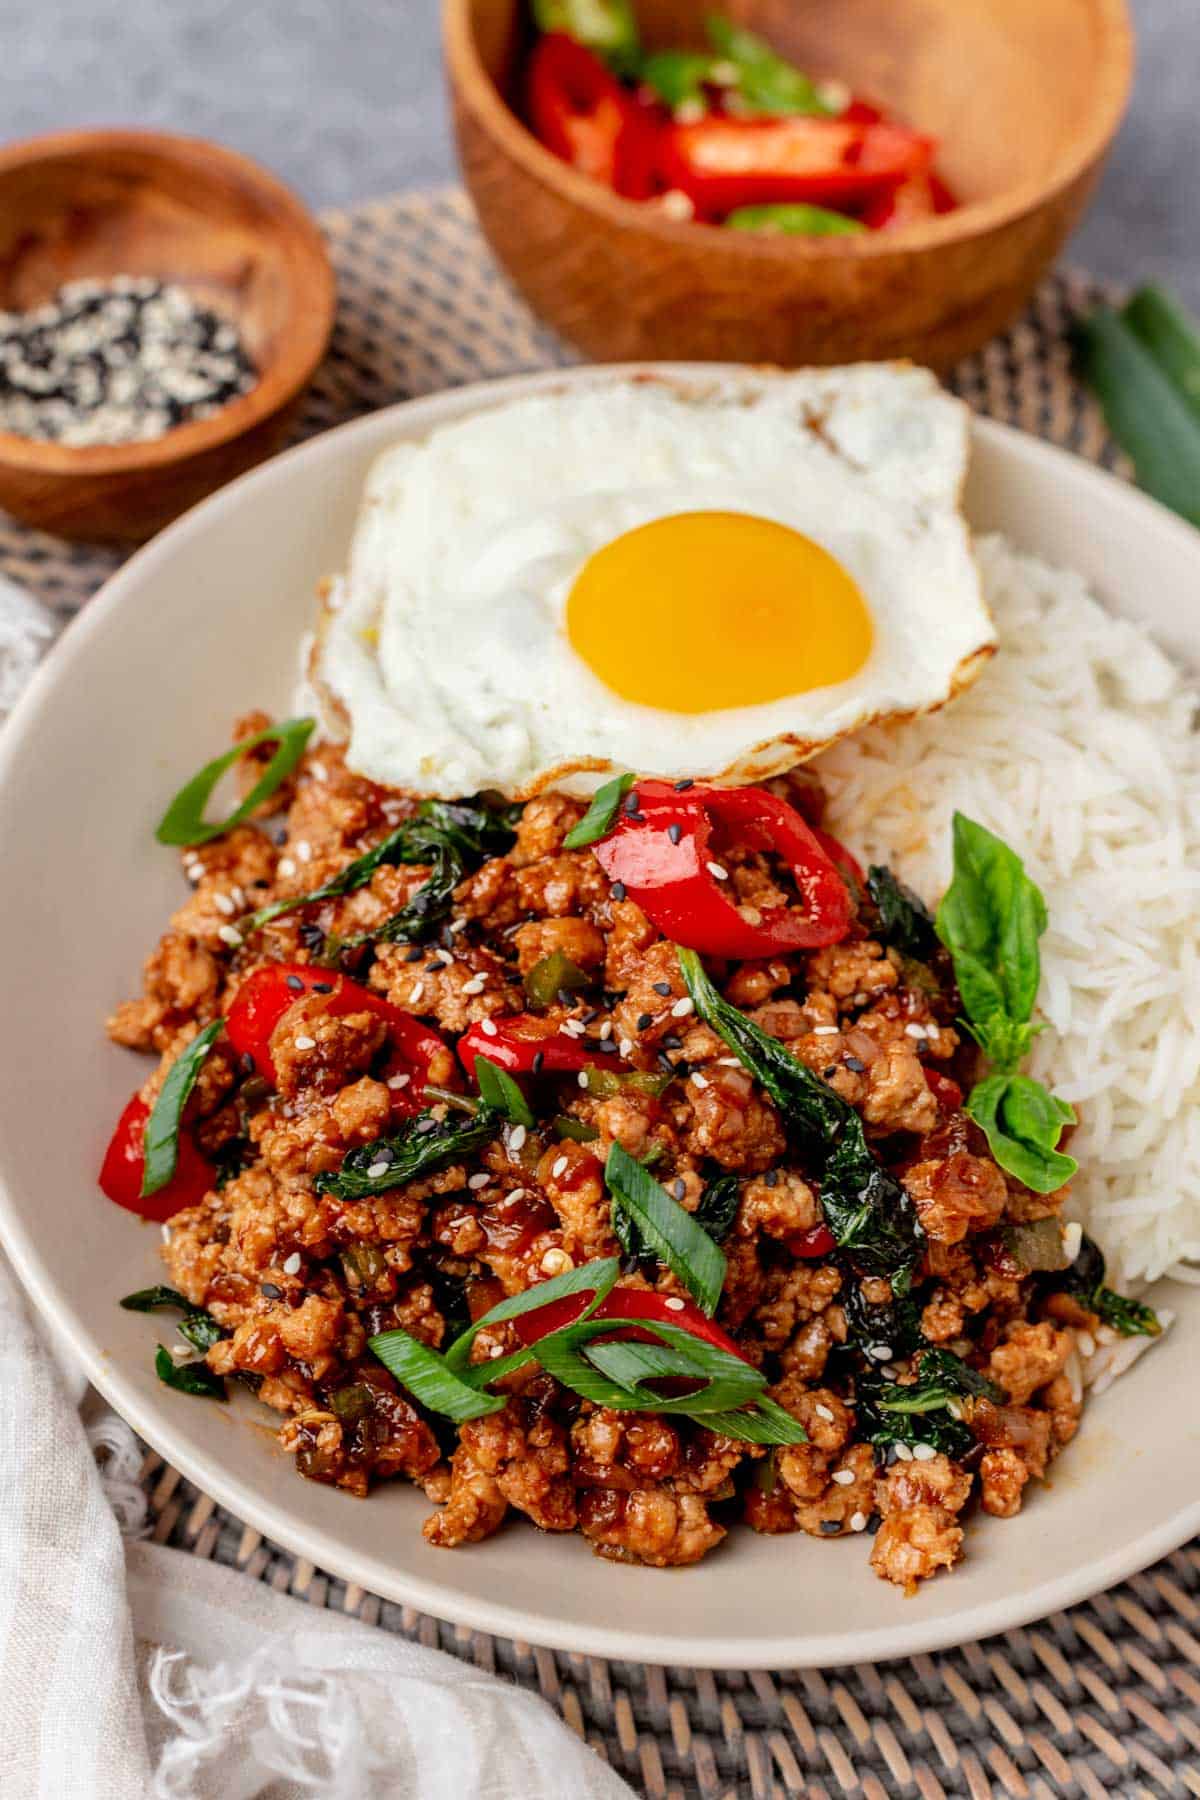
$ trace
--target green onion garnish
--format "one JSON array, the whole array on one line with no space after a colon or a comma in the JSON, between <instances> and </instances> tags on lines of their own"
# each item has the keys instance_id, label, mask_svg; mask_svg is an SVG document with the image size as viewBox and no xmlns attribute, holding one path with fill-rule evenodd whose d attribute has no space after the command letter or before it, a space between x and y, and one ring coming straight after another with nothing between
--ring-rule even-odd
<instances>
[{"instance_id":1,"label":"green onion garnish","mask_svg":"<svg viewBox=\"0 0 1200 1800\"><path fill-rule=\"evenodd\" d=\"M224 1019L217 1019L209 1025L189 1044L170 1069L146 1122L143 1139L144 1161L141 1195L147 1199L168 1184L176 1172L182 1114L193 1089L201 1067L224 1024Z\"/></svg>"},{"instance_id":2,"label":"green onion garnish","mask_svg":"<svg viewBox=\"0 0 1200 1800\"><path fill-rule=\"evenodd\" d=\"M518 1084L509 1073L479 1054L474 1061L474 1070L481 1100L484 1105L505 1116L514 1124L531 1129L535 1126L535 1118Z\"/></svg>"},{"instance_id":3,"label":"green onion garnish","mask_svg":"<svg viewBox=\"0 0 1200 1800\"><path fill-rule=\"evenodd\" d=\"M1077 329L1076 342L1080 370L1097 395L1112 434L1133 460L1139 486L1193 524L1200 525L1200 425L1194 409L1194 398L1186 397L1131 325L1111 307L1100 307Z\"/></svg>"},{"instance_id":4,"label":"green onion garnish","mask_svg":"<svg viewBox=\"0 0 1200 1800\"><path fill-rule=\"evenodd\" d=\"M468 1367L470 1349L478 1333L486 1327L505 1322L569 1296L591 1292L592 1300L571 1323L576 1326L599 1305L615 1285L621 1268L616 1258L604 1258L582 1265L498 1303L449 1346L445 1354L448 1365L458 1371Z\"/></svg>"},{"instance_id":5,"label":"green onion garnish","mask_svg":"<svg viewBox=\"0 0 1200 1800\"><path fill-rule=\"evenodd\" d=\"M461 1380L448 1365L444 1357L403 1330L397 1329L370 1337L368 1341L372 1351L400 1383L423 1405L436 1412L459 1422L489 1414L501 1409L505 1402L501 1397L485 1394Z\"/></svg>"},{"instance_id":6,"label":"green onion garnish","mask_svg":"<svg viewBox=\"0 0 1200 1800\"><path fill-rule=\"evenodd\" d=\"M298 764L316 722L313 718L298 718L271 725L236 744L232 749L203 767L174 796L155 832L159 843L175 846L193 846L209 842L244 822L279 787ZM241 804L224 820L218 823L206 823L203 812L222 775L247 752L266 742L276 742L278 746L262 776Z\"/></svg>"},{"instance_id":7,"label":"green onion garnish","mask_svg":"<svg viewBox=\"0 0 1200 1800\"><path fill-rule=\"evenodd\" d=\"M626 773L607 782L598 789L584 817L564 838L564 847L572 850L586 847L604 837L611 830L617 811L636 778L632 773Z\"/></svg>"},{"instance_id":8,"label":"green onion garnish","mask_svg":"<svg viewBox=\"0 0 1200 1800\"><path fill-rule=\"evenodd\" d=\"M632 1220L649 1250L664 1262L710 1315L716 1310L725 1278L726 1260L718 1245L681 1205L618 1143L613 1144L606 1163L605 1178L615 1205Z\"/></svg>"}]
</instances>

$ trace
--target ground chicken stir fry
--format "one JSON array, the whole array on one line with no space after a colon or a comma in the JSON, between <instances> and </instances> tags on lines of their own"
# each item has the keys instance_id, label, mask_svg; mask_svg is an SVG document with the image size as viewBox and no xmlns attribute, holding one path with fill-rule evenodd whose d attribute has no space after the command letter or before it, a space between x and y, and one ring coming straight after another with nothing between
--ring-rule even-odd
<instances>
[{"instance_id":1,"label":"ground chicken stir fry","mask_svg":"<svg viewBox=\"0 0 1200 1800\"><path fill-rule=\"evenodd\" d=\"M506 853L477 857L419 942L373 938L437 873L436 863L382 863L358 889L286 912L246 934L236 925L249 911L326 885L415 811L414 803L350 773L336 748L308 751L265 815L182 854L190 891L145 965L144 991L108 1022L116 1043L160 1059L141 1092L150 1105L180 1054L265 964L332 976L323 989L293 977L268 1037L272 1082L222 1034L204 1060L182 1117L213 1176L202 1196L164 1224L163 1253L174 1288L218 1323L205 1360L213 1375L244 1377L281 1417L280 1438L302 1475L364 1496L376 1481L403 1475L435 1504L423 1530L430 1544L451 1548L487 1538L515 1511L546 1531L580 1531L600 1556L662 1567L698 1562L740 1521L764 1534L869 1535L875 1572L905 1589L959 1560L969 1508L1009 1518L1078 1427L1082 1400L1075 1336L1098 1328L1085 1304L1048 1292L1019 1246L1056 1225L1065 1192L1035 1193L1001 1171L960 1101L975 1068L945 952L920 960L888 944L878 908L855 884L849 935L831 947L705 965L722 995L858 1112L873 1156L901 1183L919 1227L920 1259L908 1294L830 1246L818 1171L793 1147L778 1107L692 1004L675 949L587 849L563 847L585 805L552 793L525 804ZM569 1391L533 1362L500 1380L503 1409L456 1425L417 1404L369 1349L369 1337L398 1328L437 1350L502 1300L591 1259L624 1256L617 1292L683 1292L667 1265L618 1242L603 1166L614 1142L652 1167L654 1179L690 1213L719 1178L737 1178L722 1241L727 1270L716 1318L806 1440L776 1447L736 1441L686 1416L612 1410ZM322 1185L350 1155L393 1131L411 1076L395 1072L387 1008L421 1021L433 1122L456 1118L454 1087L471 1092L455 1049L471 1028L487 1042L498 1020L532 1014L587 1050L601 1079L542 1066L522 1083L534 1116L420 1178L353 1198ZM719 872L744 919L796 898L770 853L732 848ZM980 1380L917 1418L946 1426L914 1439L880 1395L919 1387L944 1351ZM474 1364L519 1348L512 1325L496 1325L474 1340ZM822 797L809 777L773 786L814 823ZM386 1006L330 1005L334 968ZM531 978L548 967L569 977L549 994ZM245 756L247 782L261 772L270 747Z\"/></svg>"}]
</instances>

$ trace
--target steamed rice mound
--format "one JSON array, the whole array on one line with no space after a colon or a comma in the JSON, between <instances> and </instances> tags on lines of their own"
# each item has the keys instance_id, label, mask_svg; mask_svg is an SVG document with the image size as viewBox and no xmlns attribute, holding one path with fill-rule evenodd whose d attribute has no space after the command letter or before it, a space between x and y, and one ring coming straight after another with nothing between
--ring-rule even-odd
<instances>
[{"instance_id":1,"label":"steamed rice mound","mask_svg":"<svg viewBox=\"0 0 1200 1800\"><path fill-rule=\"evenodd\" d=\"M991 536L976 546L1001 648L974 687L949 710L914 723L869 729L833 748L816 763L831 798L831 823L864 859L894 862L918 891L938 896L951 878L951 814L959 808L1013 844L1045 894L1050 924L1042 944L1041 1015L1050 1027L1036 1044L1029 1070L1078 1108L1081 1124L1070 1146L1081 1165L1069 1208L1105 1246L1114 1282L1155 1278L1167 1272L1196 1280L1181 1261L1200 1261L1200 761L1194 684L1135 626L1104 611L1076 573L1055 569Z\"/></svg>"}]
</instances>

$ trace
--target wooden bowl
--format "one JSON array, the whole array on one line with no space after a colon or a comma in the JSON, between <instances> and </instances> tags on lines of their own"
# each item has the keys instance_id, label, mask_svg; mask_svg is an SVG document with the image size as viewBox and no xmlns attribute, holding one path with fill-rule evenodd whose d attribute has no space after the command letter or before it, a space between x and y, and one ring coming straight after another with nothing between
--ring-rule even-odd
<instances>
[{"instance_id":1,"label":"wooden bowl","mask_svg":"<svg viewBox=\"0 0 1200 1800\"><path fill-rule=\"evenodd\" d=\"M154 132L89 130L42 137L0 150L0 309L25 310L46 301L67 281L134 273L179 282L236 326L260 377L253 389L205 420L182 424L154 442L75 449L0 432L0 507L58 536L98 541L141 541L198 500L276 449L327 346L334 316L335 280L320 232L310 215L286 187L248 159L206 141Z\"/></svg>"},{"instance_id":2,"label":"wooden bowl","mask_svg":"<svg viewBox=\"0 0 1200 1800\"><path fill-rule=\"evenodd\" d=\"M944 369L1011 323L1083 212L1127 102L1133 66L1132 32L1124 0L723 0L723 9L817 77L837 77L942 141L938 168L965 204L952 213L890 232L828 239L763 237L667 219L649 206L620 199L545 151L514 113L528 31L523 0L443 0L446 63L463 170L486 234L499 259L539 316L596 360L693 359L799 364L907 356ZM635 0L644 38L652 46L699 43L712 0Z\"/></svg>"}]
</instances>

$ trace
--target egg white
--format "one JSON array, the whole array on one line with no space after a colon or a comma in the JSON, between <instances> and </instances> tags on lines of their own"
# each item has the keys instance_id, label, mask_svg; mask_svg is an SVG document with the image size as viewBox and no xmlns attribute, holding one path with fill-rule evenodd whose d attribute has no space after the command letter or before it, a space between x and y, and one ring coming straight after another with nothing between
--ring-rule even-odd
<instances>
[{"instance_id":1,"label":"egg white","mask_svg":"<svg viewBox=\"0 0 1200 1800\"><path fill-rule=\"evenodd\" d=\"M331 588L310 667L328 726L348 740L350 766L382 783L444 797L492 787L521 798L551 785L586 795L616 767L670 778L694 774L727 781L759 779L782 770L870 719L938 706L972 680L995 642L959 501L967 454L967 411L925 372L903 366L861 366L708 384L622 377L596 387L545 393L486 410L384 454L371 471L347 571ZM630 703L602 683L572 649L565 630L566 597L588 557L619 535L666 515L699 510L749 513L792 527L823 545L857 581L872 615L876 639L866 665L847 681L763 704L687 715Z\"/></svg>"}]
</instances>

